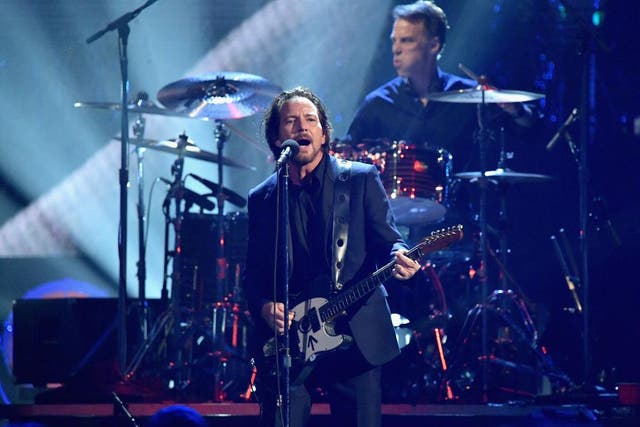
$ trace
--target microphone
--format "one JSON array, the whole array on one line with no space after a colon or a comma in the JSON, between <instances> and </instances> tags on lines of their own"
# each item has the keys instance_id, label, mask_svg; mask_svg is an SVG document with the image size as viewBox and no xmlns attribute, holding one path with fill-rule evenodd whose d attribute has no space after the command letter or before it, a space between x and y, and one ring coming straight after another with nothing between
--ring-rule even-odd
<instances>
[{"instance_id":1,"label":"microphone","mask_svg":"<svg viewBox=\"0 0 640 427\"><path fill-rule=\"evenodd\" d=\"M549 142L546 147L546 151L551 151L559 138L573 122L578 116L578 111L575 107L571 112L569 116L560 128L555 134Z\"/></svg>"},{"instance_id":2,"label":"microphone","mask_svg":"<svg viewBox=\"0 0 640 427\"><path fill-rule=\"evenodd\" d=\"M282 150L279 158L276 163L276 169L278 169L291 158L297 154L299 150L299 143L292 139L288 139L283 142L282 146Z\"/></svg>"},{"instance_id":3,"label":"microphone","mask_svg":"<svg viewBox=\"0 0 640 427\"><path fill-rule=\"evenodd\" d=\"M166 184L172 186L165 200L165 204L168 203L171 197L182 199L189 205L195 204L205 210L211 210L215 209L215 204L206 197L186 188L181 184L174 187L174 184L165 178L159 177L160 180Z\"/></svg>"},{"instance_id":4,"label":"microphone","mask_svg":"<svg viewBox=\"0 0 640 427\"><path fill-rule=\"evenodd\" d=\"M205 210L212 210L216 207L214 203L205 197L193 191L186 188L181 188L181 193L182 199L188 204L195 204Z\"/></svg>"},{"instance_id":5,"label":"microphone","mask_svg":"<svg viewBox=\"0 0 640 427\"><path fill-rule=\"evenodd\" d=\"M246 200L241 196L235 192L226 188L222 187L222 194L224 197L224 199L237 206L243 208L246 204ZM217 196L220 188L220 185L194 174L191 173L188 175L195 179L211 190L212 193Z\"/></svg>"}]
</instances>

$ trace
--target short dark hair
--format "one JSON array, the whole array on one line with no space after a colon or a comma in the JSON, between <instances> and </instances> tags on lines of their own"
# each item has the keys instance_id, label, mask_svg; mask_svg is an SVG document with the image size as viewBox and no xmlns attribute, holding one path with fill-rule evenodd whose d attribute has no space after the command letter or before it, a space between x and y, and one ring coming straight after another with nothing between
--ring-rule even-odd
<instances>
[{"instance_id":1,"label":"short dark hair","mask_svg":"<svg viewBox=\"0 0 640 427\"><path fill-rule=\"evenodd\" d=\"M413 22L423 22L428 35L431 37L438 37L441 47L441 51L444 46L446 39L446 33L449 27L445 12L438 6L430 0L420 0L413 3L400 5L393 8L393 18L397 19L401 18Z\"/></svg>"},{"instance_id":2,"label":"short dark hair","mask_svg":"<svg viewBox=\"0 0 640 427\"><path fill-rule=\"evenodd\" d=\"M283 105L290 100L297 97L308 99L314 104L318 111L320 123L325 135L325 143L322 148L328 152L331 138L332 126L329 120L327 110L318 96L309 89L304 87L299 86L292 89L281 92L272 102L266 112L262 122L265 137L270 149L274 154L276 158L280 155L281 148L276 146L275 144L279 137L280 112Z\"/></svg>"}]
</instances>

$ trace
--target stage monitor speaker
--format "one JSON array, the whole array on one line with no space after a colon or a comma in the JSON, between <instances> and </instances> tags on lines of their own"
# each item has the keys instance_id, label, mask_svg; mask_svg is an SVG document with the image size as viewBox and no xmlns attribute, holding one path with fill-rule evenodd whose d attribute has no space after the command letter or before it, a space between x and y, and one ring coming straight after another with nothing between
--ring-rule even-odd
<instances>
[{"instance_id":1,"label":"stage monitor speaker","mask_svg":"<svg viewBox=\"0 0 640 427\"><path fill-rule=\"evenodd\" d=\"M116 359L117 341L116 317L117 311L117 298L62 298L60 299L21 299L14 301L13 308L14 341L13 350L13 373L17 384L26 384L43 385L51 383L64 383L77 375L90 369L101 370L103 375L108 375L105 371L114 368Z\"/></svg>"}]
</instances>

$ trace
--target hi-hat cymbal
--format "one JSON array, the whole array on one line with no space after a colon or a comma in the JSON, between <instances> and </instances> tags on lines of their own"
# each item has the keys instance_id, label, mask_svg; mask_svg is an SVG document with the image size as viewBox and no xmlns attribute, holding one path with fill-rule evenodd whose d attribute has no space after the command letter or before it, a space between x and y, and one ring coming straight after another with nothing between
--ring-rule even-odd
<instances>
[{"instance_id":1,"label":"hi-hat cymbal","mask_svg":"<svg viewBox=\"0 0 640 427\"><path fill-rule=\"evenodd\" d=\"M426 98L433 101L456 103L515 103L531 101L544 98L544 94L513 90L500 90L487 85L479 85L474 88L456 90L441 92L435 92L427 94Z\"/></svg>"},{"instance_id":2,"label":"hi-hat cymbal","mask_svg":"<svg viewBox=\"0 0 640 427\"><path fill-rule=\"evenodd\" d=\"M217 72L198 77L190 77L168 84L158 92L157 99L166 108L188 117L204 119L236 119L246 117L265 110L273 99L282 91L280 87L259 76L237 72Z\"/></svg>"},{"instance_id":3,"label":"hi-hat cymbal","mask_svg":"<svg viewBox=\"0 0 640 427\"><path fill-rule=\"evenodd\" d=\"M487 171L484 174L485 179L494 181L510 183L533 182L548 181L554 179L550 176L540 174L516 172L508 169L497 168L499 169ZM455 174L454 176L462 179L466 179L472 181L477 181L483 176L482 172L476 171L478 172L464 172Z\"/></svg>"},{"instance_id":4,"label":"hi-hat cymbal","mask_svg":"<svg viewBox=\"0 0 640 427\"><path fill-rule=\"evenodd\" d=\"M178 138L165 140L142 139L142 141L133 137L129 137L129 143L138 147L165 152L176 155L180 155L180 150L178 146ZM188 137L187 142L183 151L183 156L205 161L218 163L220 158L217 154L201 149ZM223 158L223 165L245 169L255 170L255 167L227 158ZM115 137L115 139L120 140L120 137Z\"/></svg>"},{"instance_id":5,"label":"hi-hat cymbal","mask_svg":"<svg viewBox=\"0 0 640 427\"><path fill-rule=\"evenodd\" d=\"M130 113L137 114L148 114L175 117L188 117L170 110L163 108L151 103L146 103L142 105L132 103L128 105L127 109ZM106 109L114 111L121 111L121 103L99 102L84 102L80 101L74 103L74 107L79 108L89 108Z\"/></svg>"}]
</instances>

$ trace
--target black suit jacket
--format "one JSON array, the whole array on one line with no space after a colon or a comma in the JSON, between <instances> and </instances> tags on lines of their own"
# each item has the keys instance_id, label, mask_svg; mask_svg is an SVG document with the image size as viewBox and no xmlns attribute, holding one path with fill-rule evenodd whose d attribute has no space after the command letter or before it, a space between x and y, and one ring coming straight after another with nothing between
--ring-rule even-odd
<instances>
[{"instance_id":1,"label":"black suit jacket","mask_svg":"<svg viewBox=\"0 0 640 427\"><path fill-rule=\"evenodd\" d=\"M375 166L352 162L350 183L350 211L347 246L341 280L348 285L350 281L358 280L373 272L376 267L388 262L396 250L407 247L396 227L384 189ZM259 333L265 339L272 335L260 315L261 306L266 302L274 300L274 267L276 232L277 177L275 173L250 191L248 200L249 234L247 261L244 284L244 290ZM371 295L348 316L348 324L355 343L368 363L375 366L388 362L399 353L392 324L384 286L379 285ZM337 160L329 155L324 191L334 192L334 185L338 172ZM330 239L333 220L333 206L323 206L323 217L327 224ZM295 262L318 262L318 260L295 260ZM277 300L282 301L280 295Z\"/></svg>"}]
</instances>

